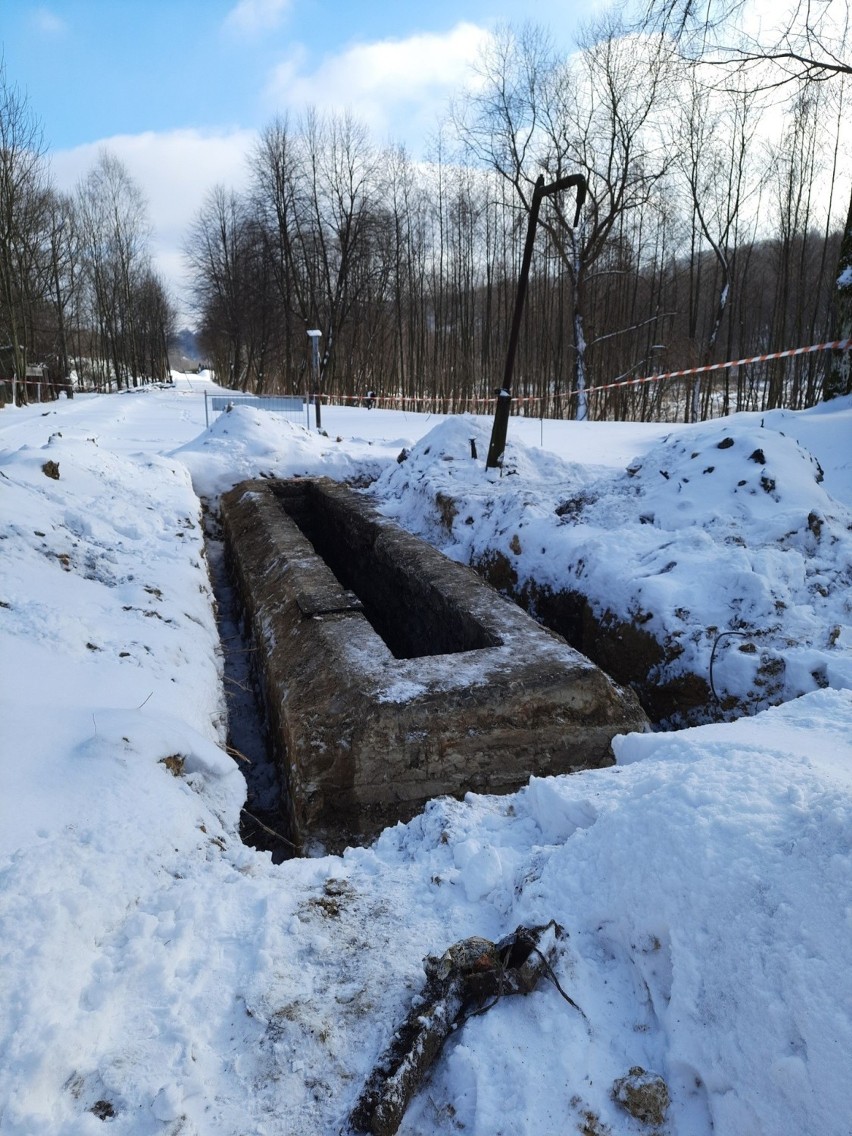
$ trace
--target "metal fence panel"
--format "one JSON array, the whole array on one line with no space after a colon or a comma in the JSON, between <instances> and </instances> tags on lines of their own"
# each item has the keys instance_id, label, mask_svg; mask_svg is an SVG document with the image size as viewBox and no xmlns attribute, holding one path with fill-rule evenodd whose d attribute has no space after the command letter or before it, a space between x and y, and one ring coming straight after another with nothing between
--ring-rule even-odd
<instances>
[{"instance_id":1,"label":"metal fence panel","mask_svg":"<svg viewBox=\"0 0 852 1136\"><path fill-rule=\"evenodd\" d=\"M303 398L299 396L288 396L212 395L208 397L205 393L205 406L214 412L221 412L236 406L249 406L264 410L287 414L288 418L301 422L305 412L305 406Z\"/></svg>"}]
</instances>

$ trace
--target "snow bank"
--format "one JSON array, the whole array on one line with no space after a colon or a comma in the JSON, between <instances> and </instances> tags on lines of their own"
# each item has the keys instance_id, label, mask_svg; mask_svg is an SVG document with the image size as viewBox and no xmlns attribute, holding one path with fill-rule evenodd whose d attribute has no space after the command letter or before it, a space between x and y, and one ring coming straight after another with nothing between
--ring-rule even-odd
<instances>
[{"instance_id":1,"label":"snow bank","mask_svg":"<svg viewBox=\"0 0 852 1136\"><path fill-rule=\"evenodd\" d=\"M758 708L823 687L852 688L852 607L852 509L826 491L820 462L794 439L745 417L680 429L652 447L625 471L590 469L516 442L509 448L503 476L487 475L469 453L471 436L481 454L486 441L484 428L472 420L450 420L437 426L413 448L407 461L386 471L371 489L384 511L464 563L479 563L499 551L520 593L531 583L555 592L565 589L584 595L599 618L612 618L639 626L663 646L667 658L654 677L660 684L691 672L710 680L711 655L716 663L711 682L721 702Z\"/></svg>"},{"instance_id":2,"label":"snow bank","mask_svg":"<svg viewBox=\"0 0 852 1136\"><path fill-rule=\"evenodd\" d=\"M404 831L385 834L376 851L389 857L390 849L427 862L438 904L457 907L452 919L470 928L457 909L476 904L502 929L556 918L570 934L558 971L561 983L587 1015L586 1023L550 988L542 988L525 1003L503 1004L465 1026L404 1132L450 1130L433 1119L454 1108L455 1122L476 1133L581 1131L583 1114L591 1113L617 1132L634 1131L609 1094L614 1081L635 1064L663 1075L673 1093L671 1132L843 1132L851 1097L843 1068L852 1040L852 982L841 960L850 911L836 901L852 863L852 824L847 800L852 778L852 694L825 690L734 725L704 727L669 735L629 735L618 744L619 767L573 777L537 779L512 799L470 798L463 804L439 802Z\"/></svg>"},{"instance_id":3,"label":"snow bank","mask_svg":"<svg viewBox=\"0 0 852 1136\"><path fill-rule=\"evenodd\" d=\"M27 705L43 699L46 704L72 708L102 696L105 705L135 707L147 701L150 713L187 716L196 730L210 738L221 737L223 704L219 687L218 641L205 562L198 501L183 465L155 455L119 456L90 438L54 433L44 447L27 446L0 455L4 501L4 636L9 647L27 654L9 675L5 693L17 704Z\"/></svg>"},{"instance_id":4,"label":"snow bank","mask_svg":"<svg viewBox=\"0 0 852 1136\"><path fill-rule=\"evenodd\" d=\"M852 1105L848 1068L852 1034L848 885L852 854L852 693L825 688L735 723L618 738L616 767L563 778L536 779L514 796L435 800L410 824L389 829L372 848L280 865L240 844L235 832L244 781L224 751L218 647L204 562L196 491L212 492L244 471L359 469L378 452L387 471L377 484L389 511L465 556L497 532L559 580L581 538L599 559L678 567L641 578L662 619L675 613L661 589L709 541L719 553L691 593L700 616L730 611L732 562L758 613L763 573L789 598L798 634L842 614L835 657L851 649L839 571L847 552L843 412L784 419L787 442L767 426L756 443L753 419L673 432L666 444L637 427L633 476L513 445L516 476L486 476L470 455L470 435L483 442L485 426L457 419L397 467L393 444L361 441L365 416L337 419L341 441L301 437L282 425L236 412L206 432L201 401L180 389L64 403L3 419L0 436L20 442L1 453L0 651L3 657L0 864L0 1130L6 1136L208 1136L326 1136L340 1131L368 1073L423 982L422 957L471 934L500 938L518 924L558 920L568 932L555 972L582 1015L549 984L470 1019L448 1044L402 1126L407 1136L564 1136L572 1132L640 1132L612 1097L612 1085L637 1065L664 1077L673 1097L665 1130L675 1136L812 1134L846 1136ZM606 452L606 426L594 431L561 434L563 455L582 437ZM599 526L593 535L554 508L570 501ZM447 495L440 512L425 508L429 482ZM788 443L793 438L821 460L824 483L807 455ZM834 597L819 593L817 574L831 578Z\"/></svg>"},{"instance_id":5,"label":"snow bank","mask_svg":"<svg viewBox=\"0 0 852 1136\"><path fill-rule=\"evenodd\" d=\"M399 444L375 444L370 440L345 446L339 435L322 435L295 424L275 413L244 406L236 406L214 418L207 430L172 453L189 469L198 495L212 501L241 481L259 477L328 476L340 481L373 480L399 451Z\"/></svg>"}]
</instances>

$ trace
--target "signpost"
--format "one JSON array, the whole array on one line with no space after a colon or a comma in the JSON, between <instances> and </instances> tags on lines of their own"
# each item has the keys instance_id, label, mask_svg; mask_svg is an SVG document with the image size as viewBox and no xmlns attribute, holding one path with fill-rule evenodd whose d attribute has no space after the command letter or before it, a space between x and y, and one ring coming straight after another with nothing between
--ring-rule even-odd
<instances>
[{"instance_id":1,"label":"signpost","mask_svg":"<svg viewBox=\"0 0 852 1136\"><path fill-rule=\"evenodd\" d=\"M321 398L319 368L319 340L322 334L319 329L311 329L306 332L311 341L312 359L312 371L314 380L316 427L318 431L321 429Z\"/></svg>"}]
</instances>

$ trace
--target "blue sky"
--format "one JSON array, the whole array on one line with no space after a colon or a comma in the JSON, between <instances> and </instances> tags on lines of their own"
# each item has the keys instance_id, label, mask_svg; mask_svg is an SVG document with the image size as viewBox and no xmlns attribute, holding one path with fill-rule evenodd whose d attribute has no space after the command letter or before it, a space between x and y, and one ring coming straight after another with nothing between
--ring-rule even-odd
<instances>
[{"instance_id":1,"label":"blue sky","mask_svg":"<svg viewBox=\"0 0 852 1136\"><path fill-rule=\"evenodd\" d=\"M278 112L298 111L306 106L352 111L369 125L376 142L404 141L414 157L420 157L449 95L460 90L487 35L500 23L536 22L549 28L557 42L569 46L579 21L592 11L588 0L563 0L544 9L537 0L215 0L0 0L0 42L8 80L25 90L40 121L57 186L70 191L105 146L123 160L148 197L158 263L169 280L181 279L180 242L205 193L216 183L238 187L245 177L245 156L255 136Z\"/></svg>"},{"instance_id":2,"label":"blue sky","mask_svg":"<svg viewBox=\"0 0 852 1136\"><path fill-rule=\"evenodd\" d=\"M297 93L320 96L318 83L342 72L356 82L350 94L356 104L369 77L357 71L357 57L373 61L372 80L388 79L382 99L393 98L392 75L382 76L378 45L386 44L385 58L414 49L405 77L415 94L424 84L437 89L461 54L459 27L467 24L487 31L498 23L540 19L541 6L525 0L421 0L417 3L337 0L60 0L41 4L15 0L0 0L0 31L8 75L27 89L51 148L66 148L119 134L186 128L223 130L262 126L289 96L275 77L284 70ZM558 18L550 11L546 23L567 36L580 4L558 4ZM396 75L396 94L406 103L402 76Z\"/></svg>"}]
</instances>

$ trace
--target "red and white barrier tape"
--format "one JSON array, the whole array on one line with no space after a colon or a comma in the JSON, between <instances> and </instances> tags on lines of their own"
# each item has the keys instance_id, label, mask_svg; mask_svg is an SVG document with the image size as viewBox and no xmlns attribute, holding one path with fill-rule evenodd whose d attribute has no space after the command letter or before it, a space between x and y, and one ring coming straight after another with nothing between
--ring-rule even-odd
<instances>
[{"instance_id":1,"label":"red and white barrier tape","mask_svg":"<svg viewBox=\"0 0 852 1136\"><path fill-rule=\"evenodd\" d=\"M743 365L822 351L852 349L852 338L760 355L714 364L639 377L586 388L585 394L627 387L674 378L722 370ZM497 398L477 397L445 397L438 395L406 396L396 395L374 396L371 401L376 405L400 405L404 403L415 403L435 405L443 404L486 407L495 403ZM335 402L346 402L361 403L366 401L366 396L331 395ZM513 398L513 402L520 403L540 401L548 396L525 396ZM577 392L565 392L563 398L569 398Z\"/></svg>"},{"instance_id":2,"label":"red and white barrier tape","mask_svg":"<svg viewBox=\"0 0 852 1136\"><path fill-rule=\"evenodd\" d=\"M852 348L852 339L846 339L749 357L731 361L630 379L604 385L586 388L586 394L595 392L690 375L716 371L747 364L829 350L846 350Z\"/></svg>"}]
</instances>

